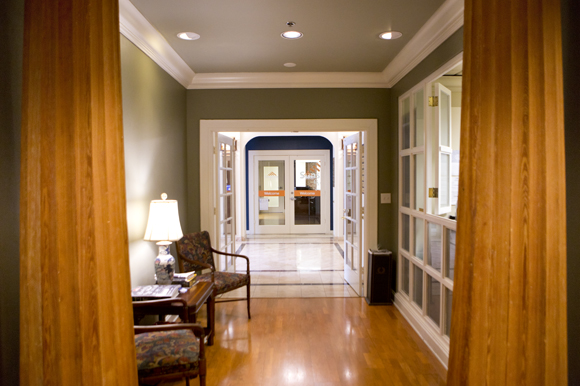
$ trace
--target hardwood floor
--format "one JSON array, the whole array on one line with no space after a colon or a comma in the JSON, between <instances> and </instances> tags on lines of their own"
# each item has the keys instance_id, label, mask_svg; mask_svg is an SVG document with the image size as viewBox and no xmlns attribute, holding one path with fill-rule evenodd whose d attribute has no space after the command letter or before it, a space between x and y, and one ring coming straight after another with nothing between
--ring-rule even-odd
<instances>
[{"instance_id":1,"label":"hardwood floor","mask_svg":"<svg viewBox=\"0 0 580 386\"><path fill-rule=\"evenodd\" d=\"M355 385L445 385L446 371L436 359L394 306L370 306L361 298L315 298L311 299L252 299L252 319L248 321L244 303L239 302L219 304L216 308L216 341L214 346L207 348L207 385L239 386L318 385L322 386ZM164 382L163 386L180 386L186 384L182 382ZM198 385L199 379L193 379L191 385Z\"/></svg>"}]
</instances>

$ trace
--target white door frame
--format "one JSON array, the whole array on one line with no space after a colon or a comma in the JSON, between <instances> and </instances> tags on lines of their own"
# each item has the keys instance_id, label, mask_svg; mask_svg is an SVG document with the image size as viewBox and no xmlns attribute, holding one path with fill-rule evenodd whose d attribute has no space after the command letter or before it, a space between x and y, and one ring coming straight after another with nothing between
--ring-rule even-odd
<instances>
[{"instance_id":1,"label":"white door frame","mask_svg":"<svg viewBox=\"0 0 580 386\"><path fill-rule=\"evenodd\" d=\"M200 120L200 141L199 145L200 167L200 225L203 230L215 231L214 199L214 188L212 183L205 183L201 181L213 181L212 172L214 168L208 166L213 164L214 132L235 132L244 133L259 132L277 134L299 132L299 136L311 133L322 133L345 132L345 136L356 131L363 131L365 136L366 165L368 178L365 178L365 193L364 197L366 212L363 251L377 247L377 237L378 187L377 183L378 157L378 136L377 119L323 119L269 120ZM239 188L241 202L245 204L245 179L242 179ZM342 162L342 150L335 148L335 166ZM245 170L245 152L244 148L239 148L241 159L240 165L241 170ZM342 198L335 207L334 216L336 225L337 209L342 213ZM245 211L241 211L240 215L243 225L246 221ZM241 226L241 237L245 239L245 226ZM335 205L338 196L335 188ZM335 225L335 235L339 234ZM366 281L366 275L363 275L363 281ZM210 236L215 239L215 233ZM365 267L369 265L365 262Z\"/></svg>"},{"instance_id":2,"label":"white door frame","mask_svg":"<svg viewBox=\"0 0 580 386\"><path fill-rule=\"evenodd\" d=\"M249 229L246 233L253 234L260 234L256 228L256 220L255 215L257 199L256 184L255 182L257 166L256 161L256 157L272 157L273 159L285 157L303 157L320 158L324 163L322 170L321 207L321 220L325 230L320 234L333 234L330 230L330 212L329 208L330 198L330 192L329 188L331 175L330 174L330 159L329 150L325 149L313 149L311 150L253 150L249 152L247 161L249 165L248 171L249 175L248 181L249 183L248 192L250 196L248 209L249 217ZM289 194L285 211L288 228L287 233L292 233L292 222L289 218L293 216L294 212L294 208ZM287 178L286 187L286 191L293 190L293 186L289 183L292 179L292 175L286 173ZM319 233L306 228L303 233ZM287 171L293 169L293 164L286 164Z\"/></svg>"}]
</instances>

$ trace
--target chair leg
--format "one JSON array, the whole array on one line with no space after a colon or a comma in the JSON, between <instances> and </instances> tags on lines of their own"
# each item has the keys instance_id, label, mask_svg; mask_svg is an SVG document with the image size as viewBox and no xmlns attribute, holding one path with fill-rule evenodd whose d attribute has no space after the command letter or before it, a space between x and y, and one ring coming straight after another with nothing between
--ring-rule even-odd
<instances>
[{"instance_id":1,"label":"chair leg","mask_svg":"<svg viewBox=\"0 0 580 386\"><path fill-rule=\"evenodd\" d=\"M250 308L250 283L248 283L247 286L247 307L248 319L251 319Z\"/></svg>"},{"instance_id":2,"label":"chair leg","mask_svg":"<svg viewBox=\"0 0 580 386\"><path fill-rule=\"evenodd\" d=\"M188 377L185 377L185 380L186 386L190 386L189 379Z\"/></svg>"},{"instance_id":3,"label":"chair leg","mask_svg":"<svg viewBox=\"0 0 580 386\"><path fill-rule=\"evenodd\" d=\"M205 375L201 375L200 373L200 386L205 386L206 384Z\"/></svg>"}]
</instances>

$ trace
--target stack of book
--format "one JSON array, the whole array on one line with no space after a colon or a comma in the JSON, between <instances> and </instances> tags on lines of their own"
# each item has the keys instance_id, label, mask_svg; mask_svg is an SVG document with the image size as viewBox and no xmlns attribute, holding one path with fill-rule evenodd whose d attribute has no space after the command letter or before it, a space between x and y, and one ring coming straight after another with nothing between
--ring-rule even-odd
<instances>
[{"instance_id":1,"label":"stack of book","mask_svg":"<svg viewBox=\"0 0 580 386\"><path fill-rule=\"evenodd\" d=\"M147 300L167 298L173 298L177 296L181 287L180 285L149 285L145 286L139 286L132 290L132 297L134 301L143 300Z\"/></svg>"},{"instance_id":2,"label":"stack of book","mask_svg":"<svg viewBox=\"0 0 580 386\"><path fill-rule=\"evenodd\" d=\"M196 282L196 275L195 271L190 271L192 272L180 273L175 273L174 276L172 284L178 284L182 286L183 287L189 287L193 286Z\"/></svg>"}]
</instances>

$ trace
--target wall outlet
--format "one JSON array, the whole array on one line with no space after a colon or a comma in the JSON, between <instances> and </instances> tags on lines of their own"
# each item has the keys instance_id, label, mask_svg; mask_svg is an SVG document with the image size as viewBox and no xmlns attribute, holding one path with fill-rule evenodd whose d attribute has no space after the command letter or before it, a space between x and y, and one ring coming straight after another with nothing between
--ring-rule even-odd
<instances>
[{"instance_id":1,"label":"wall outlet","mask_svg":"<svg viewBox=\"0 0 580 386\"><path fill-rule=\"evenodd\" d=\"M381 193L381 204L390 204L391 202L391 193Z\"/></svg>"}]
</instances>

